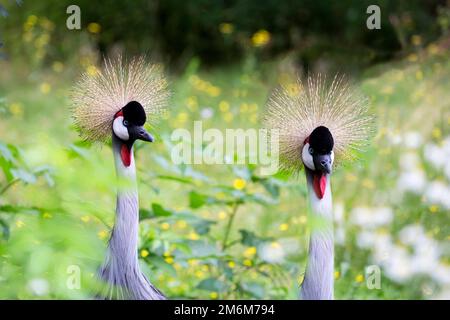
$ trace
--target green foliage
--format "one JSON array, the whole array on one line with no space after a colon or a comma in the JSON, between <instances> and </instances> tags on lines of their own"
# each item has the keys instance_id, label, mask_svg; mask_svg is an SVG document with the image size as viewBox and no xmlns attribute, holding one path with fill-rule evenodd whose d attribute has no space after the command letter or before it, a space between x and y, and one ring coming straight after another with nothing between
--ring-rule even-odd
<instances>
[{"instance_id":1,"label":"green foliage","mask_svg":"<svg viewBox=\"0 0 450 320\"><path fill-rule=\"evenodd\" d=\"M339 55L346 55L346 63L359 65L371 63L394 56L399 50L409 48L411 36L419 34L428 42L437 38L446 28L447 7L439 5L439 1L389 1L385 0L371 1L283 1L271 0L262 2L257 0L243 1L219 1L197 0L193 1L161 0L148 1L142 0L124 3L120 1L98 1L94 7L88 0L68 1L53 1L27 1L18 7L13 3L5 4L11 15L0 22L9 32L5 34L6 49L11 55L38 50L40 58L47 56L52 60L63 60L69 58L83 42L91 43L105 53L119 44L127 48L128 53L151 52L161 57L170 65L178 64L184 66L194 57L199 57L203 64L212 65L234 61L253 55L263 58L295 50L302 65L309 66L319 59L340 59ZM25 37L26 45L18 43L15 37L28 23L26 18L32 15L44 19L34 27L33 33L40 28L46 34L45 38L32 38L32 33ZM81 9L83 31L68 31L65 27L67 16L66 7L76 3ZM379 5L381 9L382 29L375 31L366 29L367 7L374 4ZM46 39L52 46L43 45L34 48L34 40L37 45ZM99 27L89 29L89 23L96 23ZM39 65L39 61L34 60L33 65ZM435 22L438 13L440 18Z\"/></svg>"},{"instance_id":2,"label":"green foliage","mask_svg":"<svg viewBox=\"0 0 450 320\"><path fill-rule=\"evenodd\" d=\"M27 166L20 148L11 144L4 144L0 142L0 168L4 178L4 181L0 180L0 199L5 196L3 195L18 183L26 184L36 184L39 177L43 177L49 186L53 185L54 183L51 173L51 169L47 166L43 166L32 168ZM0 201L0 224L2 227L2 235L4 240L9 239L11 217L15 214L41 214L44 210L40 208L8 204L2 204Z\"/></svg>"}]
</instances>

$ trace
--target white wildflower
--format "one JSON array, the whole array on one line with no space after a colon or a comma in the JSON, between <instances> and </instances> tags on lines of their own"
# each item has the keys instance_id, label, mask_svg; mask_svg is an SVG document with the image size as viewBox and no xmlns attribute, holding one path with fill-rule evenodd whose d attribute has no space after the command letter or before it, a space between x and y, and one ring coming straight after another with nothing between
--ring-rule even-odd
<instances>
[{"instance_id":1,"label":"white wildflower","mask_svg":"<svg viewBox=\"0 0 450 320\"><path fill-rule=\"evenodd\" d=\"M259 257L266 262L274 264L283 262L283 261L285 257L285 252L282 246L279 242L273 242L271 243L266 243L262 245L258 251Z\"/></svg>"},{"instance_id":2,"label":"white wildflower","mask_svg":"<svg viewBox=\"0 0 450 320\"><path fill-rule=\"evenodd\" d=\"M423 139L420 133L418 132L407 132L404 136L404 142L405 146L411 149L417 149L422 144L423 140Z\"/></svg>"},{"instance_id":3,"label":"white wildflower","mask_svg":"<svg viewBox=\"0 0 450 320\"><path fill-rule=\"evenodd\" d=\"M34 278L28 282L28 287L31 292L35 295L38 296L42 296L47 294L49 290L49 285L47 280L46 279L38 278Z\"/></svg>"}]
</instances>

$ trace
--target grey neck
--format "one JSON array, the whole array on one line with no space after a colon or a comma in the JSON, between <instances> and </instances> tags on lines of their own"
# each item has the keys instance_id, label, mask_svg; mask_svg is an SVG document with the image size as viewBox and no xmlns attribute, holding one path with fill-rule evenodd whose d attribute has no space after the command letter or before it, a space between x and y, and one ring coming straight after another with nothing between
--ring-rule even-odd
<instances>
[{"instance_id":1,"label":"grey neck","mask_svg":"<svg viewBox=\"0 0 450 320\"><path fill-rule=\"evenodd\" d=\"M165 299L164 295L152 285L140 270L137 251L138 247L139 211L135 164L133 152L133 147L130 151L131 161L129 166L125 166L122 161L121 154L121 150L123 143L113 135L112 143L117 175L120 180L117 198L115 223L108 246L108 250L106 259L101 270L101 278L105 280L108 285L101 294L102 297L108 299L119 299L158 300Z\"/></svg>"},{"instance_id":2,"label":"grey neck","mask_svg":"<svg viewBox=\"0 0 450 320\"><path fill-rule=\"evenodd\" d=\"M310 217L311 225L311 234L310 238L308 262L304 279L301 289L301 298L307 300L328 300L333 299L334 283L334 249L333 226L332 199L330 179L330 175L327 175L327 182L324 196L321 200L315 194L313 186L313 172L306 169L306 175L309 197L311 205L311 213Z\"/></svg>"},{"instance_id":3,"label":"grey neck","mask_svg":"<svg viewBox=\"0 0 450 320\"><path fill-rule=\"evenodd\" d=\"M136 172L133 151L131 147L131 162L128 167L124 166L121 157L121 152L122 142L113 136L113 151L117 175L120 180L119 183L120 186L118 191L116 205L116 215L114 229L109 244L109 250L118 258L119 262L127 265L127 267L137 267L138 258L137 253L139 217L138 196L136 180Z\"/></svg>"}]
</instances>

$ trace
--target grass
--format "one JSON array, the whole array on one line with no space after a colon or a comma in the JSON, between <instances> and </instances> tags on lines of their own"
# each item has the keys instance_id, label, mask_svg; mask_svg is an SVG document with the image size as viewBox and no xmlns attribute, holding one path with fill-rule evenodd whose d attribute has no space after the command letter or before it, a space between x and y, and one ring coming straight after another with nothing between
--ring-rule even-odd
<instances>
[{"instance_id":1,"label":"grass","mask_svg":"<svg viewBox=\"0 0 450 320\"><path fill-rule=\"evenodd\" d=\"M177 167L170 163L170 132L178 127L192 130L192 121L203 120L204 128L258 127L270 87L288 75L277 71L278 63L274 62L257 69L241 66L203 71L194 60L183 74L170 77L173 93L169 114L153 132L159 139L152 146L142 145L138 152L141 206L150 217L141 221L140 254L143 266L154 284L170 297L197 298L295 298L306 262L308 235L307 206L303 179L273 179L279 194L274 198L277 204L255 202L240 193L270 195L263 184L248 177L251 167L204 165ZM364 71L358 84L371 101L372 109L377 116L378 132L371 146L358 162L338 168L333 177L334 209L342 211L342 218L336 220L336 268L335 295L337 299L418 299L434 297L450 285L433 277L432 270L411 273L405 278L401 272L412 261L422 261L412 246L402 242L401 230L410 225L421 225L433 246L441 248L449 239L448 208L427 199L424 193L404 194L399 191L398 180L402 172L412 169L404 158L406 154L415 154L420 160L418 166L429 182L442 181L448 186L449 182L441 169L437 169L425 159L424 148L430 144L442 145L449 133L450 115L450 63L447 55L420 55ZM2 86L0 96L5 98L0 119L0 141L21 147L28 166L50 165L53 169L54 187L41 178L34 184L16 184L0 197L0 203L43 208L38 214L20 213L13 214L1 213L11 226L10 240L0 240L0 298L71 298L88 297L97 267L102 260L106 241L114 219L115 179L110 147L87 147L80 143L72 127L67 95L78 69L67 66L59 73L51 69L28 73L22 70L17 76L14 67L3 61L0 65ZM402 248L410 255L393 266L393 255L381 260L376 255L378 244L385 235L391 236L385 251L394 255ZM365 267L377 264L381 269L381 289L368 289ZM286 258L280 263L269 263L262 258L262 250L268 249L274 254L283 249ZM74 275L69 266L80 267L81 289L70 289L67 284ZM353 213L359 206L371 211L365 225L359 226ZM412 132L418 134L422 141L415 147L405 146L405 135ZM433 257L435 264L449 270L449 252ZM392 219L377 225L378 207L387 207ZM368 229L375 239L367 248L361 247L361 234ZM243 198L242 203L225 204L220 200L233 198L237 194ZM202 203L204 194L215 198L213 206ZM245 186L238 191L233 186L237 179L243 179ZM153 204L160 204L168 213L159 215ZM250 232L252 236L245 239L239 229ZM199 207L191 205L193 198L201 203ZM205 113L213 113L209 119L202 119Z\"/></svg>"}]
</instances>

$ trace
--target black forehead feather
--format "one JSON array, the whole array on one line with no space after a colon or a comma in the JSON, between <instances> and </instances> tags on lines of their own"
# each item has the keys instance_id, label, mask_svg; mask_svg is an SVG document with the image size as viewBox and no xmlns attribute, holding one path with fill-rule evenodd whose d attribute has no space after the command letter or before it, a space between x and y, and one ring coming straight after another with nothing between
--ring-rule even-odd
<instances>
[{"instance_id":1,"label":"black forehead feather","mask_svg":"<svg viewBox=\"0 0 450 320\"><path fill-rule=\"evenodd\" d=\"M321 153L328 153L332 151L334 144L334 140L332 135L328 128L327 128L323 126L318 126L320 127L315 128L310 135L309 140L310 145L316 152Z\"/></svg>"},{"instance_id":2,"label":"black forehead feather","mask_svg":"<svg viewBox=\"0 0 450 320\"><path fill-rule=\"evenodd\" d=\"M143 107L139 102L135 101L131 101L126 105L122 109L124 117L126 120L133 124L141 126L145 124L146 120L146 116L145 111Z\"/></svg>"}]
</instances>

